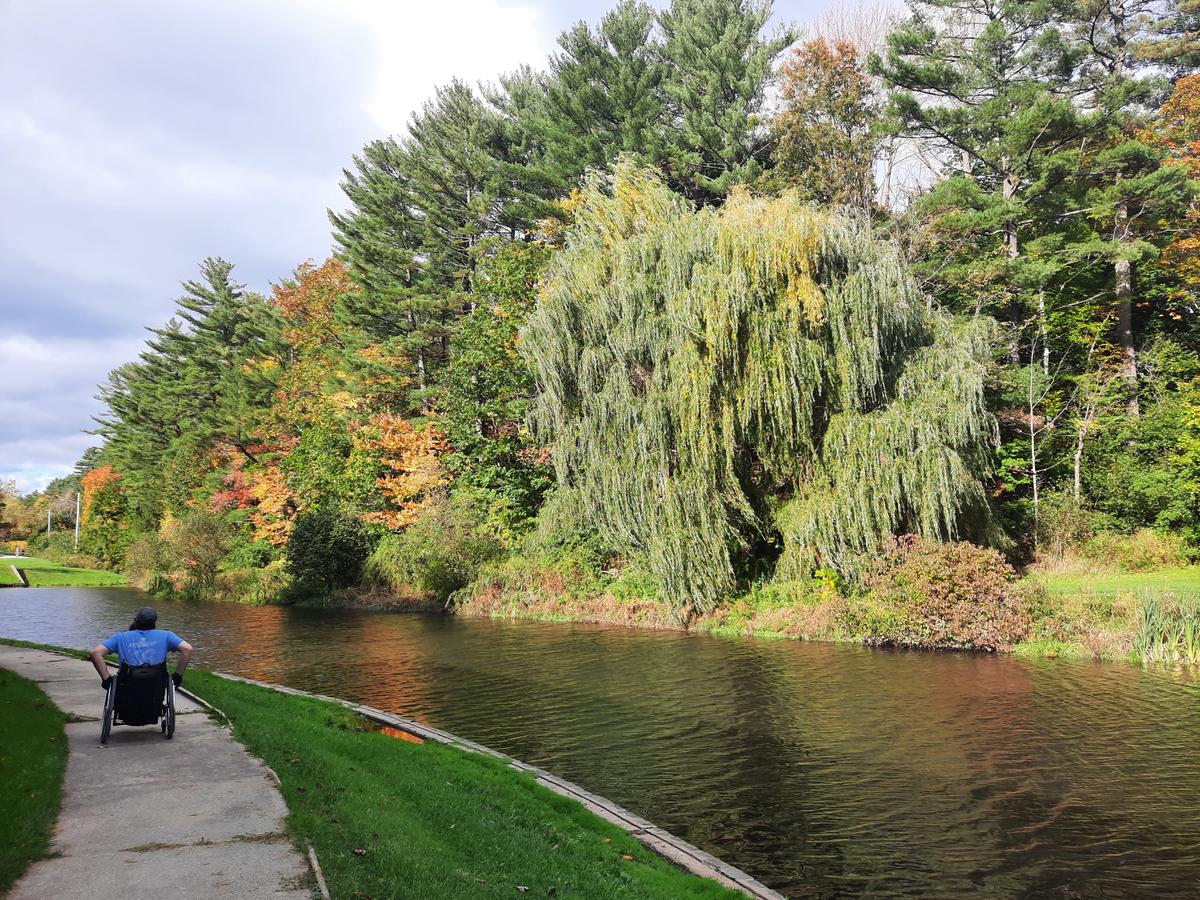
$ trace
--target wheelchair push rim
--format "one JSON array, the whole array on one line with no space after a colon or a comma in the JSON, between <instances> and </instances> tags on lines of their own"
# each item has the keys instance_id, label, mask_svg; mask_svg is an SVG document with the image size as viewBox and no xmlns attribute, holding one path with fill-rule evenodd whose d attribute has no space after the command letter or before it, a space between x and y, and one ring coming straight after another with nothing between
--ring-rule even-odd
<instances>
[{"instance_id":1,"label":"wheelchair push rim","mask_svg":"<svg viewBox=\"0 0 1200 900\"><path fill-rule=\"evenodd\" d=\"M106 690L104 709L102 719L102 728L100 741L102 745L106 743L110 733L114 714L115 706L116 680L115 676Z\"/></svg>"},{"instance_id":2,"label":"wheelchair push rim","mask_svg":"<svg viewBox=\"0 0 1200 900\"><path fill-rule=\"evenodd\" d=\"M169 676L166 691L166 703L161 728L162 732L167 739L172 739L175 729L175 687L173 681Z\"/></svg>"}]
</instances>

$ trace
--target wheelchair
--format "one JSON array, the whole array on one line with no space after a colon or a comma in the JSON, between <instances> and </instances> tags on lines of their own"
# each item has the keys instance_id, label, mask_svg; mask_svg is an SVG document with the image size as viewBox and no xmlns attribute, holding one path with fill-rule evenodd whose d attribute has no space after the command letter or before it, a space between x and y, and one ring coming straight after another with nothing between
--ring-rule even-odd
<instances>
[{"instance_id":1,"label":"wheelchair","mask_svg":"<svg viewBox=\"0 0 1200 900\"><path fill-rule=\"evenodd\" d=\"M130 666L121 661L117 674L107 688L102 720L101 745L106 744L113 725L140 726L159 724L165 738L172 739L175 728L175 686L169 675L166 662L156 665Z\"/></svg>"}]
</instances>

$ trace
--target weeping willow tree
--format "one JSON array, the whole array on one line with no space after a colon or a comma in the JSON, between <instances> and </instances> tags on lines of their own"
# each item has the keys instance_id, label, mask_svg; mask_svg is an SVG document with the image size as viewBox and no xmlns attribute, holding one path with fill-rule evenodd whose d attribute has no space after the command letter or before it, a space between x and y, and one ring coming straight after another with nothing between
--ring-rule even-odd
<instances>
[{"instance_id":1,"label":"weeping willow tree","mask_svg":"<svg viewBox=\"0 0 1200 900\"><path fill-rule=\"evenodd\" d=\"M895 246L875 239L859 223L805 206L795 197L761 198L735 191L720 209L693 210L652 172L623 162L613 175L590 178L566 241L545 277L539 302L522 332L522 346L540 384L533 425L552 445L560 490L573 493L590 523L648 562L668 598L682 608L707 609L734 587L736 562L758 544L782 544L776 572L794 578L825 566L853 578L891 533L914 532L940 539L959 537L970 522L987 519L987 502L977 476L985 470L996 426L984 407L983 384L989 337L983 321L957 322L922 301Z\"/></svg>"}]
</instances>

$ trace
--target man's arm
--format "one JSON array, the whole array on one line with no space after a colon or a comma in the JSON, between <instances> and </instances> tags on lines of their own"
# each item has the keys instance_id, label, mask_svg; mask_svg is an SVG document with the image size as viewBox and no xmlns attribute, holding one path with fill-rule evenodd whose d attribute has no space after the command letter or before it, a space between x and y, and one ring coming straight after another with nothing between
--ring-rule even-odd
<instances>
[{"instance_id":1,"label":"man's arm","mask_svg":"<svg viewBox=\"0 0 1200 900\"><path fill-rule=\"evenodd\" d=\"M107 662L104 656L109 652L103 644L97 644L90 652L89 656L96 670L103 682L107 683L107 680L110 676Z\"/></svg>"},{"instance_id":2,"label":"man's arm","mask_svg":"<svg viewBox=\"0 0 1200 900\"><path fill-rule=\"evenodd\" d=\"M194 649L192 645L186 641L183 641L175 648L179 655L176 666L175 673L175 682L177 686L182 679L182 675L187 668L193 655Z\"/></svg>"}]
</instances>

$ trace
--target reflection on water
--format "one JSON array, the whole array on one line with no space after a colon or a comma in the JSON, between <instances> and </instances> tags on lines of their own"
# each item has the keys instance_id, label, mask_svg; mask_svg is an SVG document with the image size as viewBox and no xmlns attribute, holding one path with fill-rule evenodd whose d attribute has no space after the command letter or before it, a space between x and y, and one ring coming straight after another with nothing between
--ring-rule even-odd
<instances>
[{"instance_id":1,"label":"reflection on water","mask_svg":"<svg viewBox=\"0 0 1200 900\"><path fill-rule=\"evenodd\" d=\"M898 653L843 646L568 626L162 601L159 622L187 636L203 665L356 700L425 721L547 768L634 810L793 896L1193 897L1200 893L1200 696L1196 683L1119 665L956 654ZM0 590L0 635L82 647L127 625L146 596L128 589L46 589Z\"/></svg>"}]
</instances>

